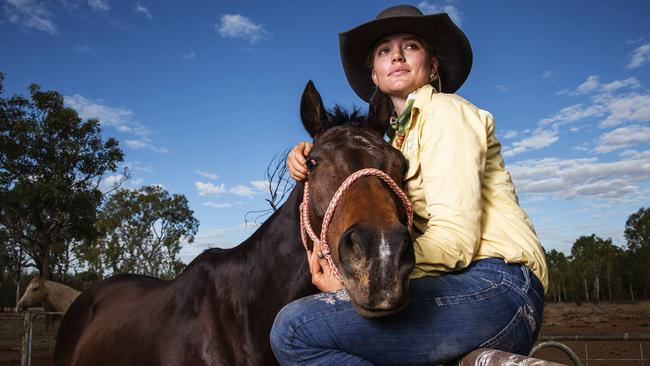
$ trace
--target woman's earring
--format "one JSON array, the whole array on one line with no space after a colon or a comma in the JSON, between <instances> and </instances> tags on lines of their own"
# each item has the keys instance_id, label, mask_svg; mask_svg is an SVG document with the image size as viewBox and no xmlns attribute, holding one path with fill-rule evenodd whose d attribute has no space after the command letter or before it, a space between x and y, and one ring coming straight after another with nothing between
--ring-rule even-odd
<instances>
[{"instance_id":1,"label":"woman's earring","mask_svg":"<svg viewBox=\"0 0 650 366\"><path fill-rule=\"evenodd\" d=\"M430 83L433 84L434 81L437 81L438 86L437 90L436 87L432 85L433 88L436 92L440 92L442 91L441 86L441 78L440 78L438 73L433 73L433 72L429 75Z\"/></svg>"}]
</instances>

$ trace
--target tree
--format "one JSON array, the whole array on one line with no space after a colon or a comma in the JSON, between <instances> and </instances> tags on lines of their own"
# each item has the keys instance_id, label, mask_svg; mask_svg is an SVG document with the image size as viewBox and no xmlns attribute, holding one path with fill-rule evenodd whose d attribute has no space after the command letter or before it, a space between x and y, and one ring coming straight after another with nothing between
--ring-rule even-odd
<instances>
[{"instance_id":1,"label":"tree","mask_svg":"<svg viewBox=\"0 0 650 366\"><path fill-rule=\"evenodd\" d=\"M171 195L160 186L146 186L137 190L118 190L110 197L100 211L97 226L101 234L97 239L86 243L82 248L81 255L96 272L106 274L131 273L145 274L156 277L170 278L178 274L185 267L177 258L183 238L192 243L200 222L193 217L193 211L189 209L188 202L184 195Z\"/></svg>"},{"instance_id":2,"label":"tree","mask_svg":"<svg viewBox=\"0 0 650 366\"><path fill-rule=\"evenodd\" d=\"M99 189L100 180L107 171L117 171L117 164L123 160L123 154L115 138L102 139L99 120L93 119L82 121L74 109L65 107L63 98L57 91L42 91L38 85L32 84L29 88L30 100L19 95L4 99L2 85L5 75L0 73L0 228L29 255L44 278L50 278L53 266L51 260L58 257L72 245L95 236L96 211L102 200L102 193Z\"/></svg>"},{"instance_id":3,"label":"tree","mask_svg":"<svg viewBox=\"0 0 650 366\"><path fill-rule=\"evenodd\" d=\"M612 298L612 275L620 271L615 270L620 262L620 258L623 254L622 249L614 245L611 238L603 239L594 234L579 237L573 245L572 249L573 265L578 271L582 277L585 291L585 300L589 302L589 293L593 294L593 301L598 303L601 299L601 292L604 288L601 282L604 274L607 285L607 289L610 301ZM588 291L590 286L593 291Z\"/></svg>"},{"instance_id":4,"label":"tree","mask_svg":"<svg viewBox=\"0 0 650 366\"><path fill-rule=\"evenodd\" d=\"M630 262L633 267L633 272L636 274L632 281L633 286L642 291L642 296L648 296L650 287L650 269L647 267L650 262L650 208L642 208L629 216L628 220L626 221L624 234L627 241L627 247L634 260Z\"/></svg>"},{"instance_id":5,"label":"tree","mask_svg":"<svg viewBox=\"0 0 650 366\"><path fill-rule=\"evenodd\" d=\"M28 266L29 259L23 249L15 242L9 238L6 232L0 229L0 280L6 277L10 278L15 287L15 300L14 304L17 304L21 294L21 290L20 286L22 279L23 270Z\"/></svg>"}]
</instances>

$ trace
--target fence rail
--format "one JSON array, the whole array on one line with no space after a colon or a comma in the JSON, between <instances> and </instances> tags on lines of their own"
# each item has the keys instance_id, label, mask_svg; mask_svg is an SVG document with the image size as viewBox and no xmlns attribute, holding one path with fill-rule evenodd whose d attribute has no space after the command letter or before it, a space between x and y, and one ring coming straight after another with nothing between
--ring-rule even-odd
<instances>
[{"instance_id":1,"label":"fence rail","mask_svg":"<svg viewBox=\"0 0 650 366\"><path fill-rule=\"evenodd\" d=\"M650 360L644 352L644 343L650 341L650 333L623 333L619 334L588 334L562 335L548 334L539 337L539 343L535 346L531 352L531 356L542 349L550 347L559 349L565 353L576 366L589 366L590 362L611 362L615 361L626 362L631 362L638 361L643 366L650 365ZM638 342L639 346L639 358L602 358L590 356L588 342ZM582 342L584 349L584 357L580 358L572 348L561 342Z\"/></svg>"},{"instance_id":2,"label":"fence rail","mask_svg":"<svg viewBox=\"0 0 650 366\"><path fill-rule=\"evenodd\" d=\"M21 366L31 366L32 346L33 323L36 318L41 315L62 315L65 313L59 312L48 312L41 308L28 308L25 312L23 327L24 327L23 337L21 351Z\"/></svg>"}]
</instances>

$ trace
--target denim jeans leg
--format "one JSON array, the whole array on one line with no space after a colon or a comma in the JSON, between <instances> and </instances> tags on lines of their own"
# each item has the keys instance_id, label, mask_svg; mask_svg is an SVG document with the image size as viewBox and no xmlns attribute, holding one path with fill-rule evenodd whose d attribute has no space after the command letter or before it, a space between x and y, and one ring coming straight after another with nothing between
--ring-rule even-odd
<instances>
[{"instance_id":1,"label":"denim jeans leg","mask_svg":"<svg viewBox=\"0 0 650 366\"><path fill-rule=\"evenodd\" d=\"M330 364L353 365L427 365L453 360L482 345L513 352L525 353L529 350L539 329L543 304L543 287L525 266L505 264L502 260L489 260L476 261L465 270L436 277L428 277L411 281L409 308L401 312L387 317L372 319L363 318L356 313L345 291L315 295L298 300L286 306L277 316L271 334L272 347L281 365L319 365Z\"/></svg>"}]
</instances>

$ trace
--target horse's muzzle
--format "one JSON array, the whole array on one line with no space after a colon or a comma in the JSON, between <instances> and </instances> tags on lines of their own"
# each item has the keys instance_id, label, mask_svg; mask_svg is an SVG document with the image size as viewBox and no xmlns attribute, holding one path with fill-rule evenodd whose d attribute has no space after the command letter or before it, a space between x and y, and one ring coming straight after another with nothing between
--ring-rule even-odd
<instances>
[{"instance_id":1,"label":"horse's muzzle","mask_svg":"<svg viewBox=\"0 0 650 366\"><path fill-rule=\"evenodd\" d=\"M366 225L352 225L340 238L338 250L342 274L351 299L360 315L370 317L385 316L402 310L408 303L408 290L409 286L408 277L414 268L415 258L411 239L405 227L401 225L388 230L377 229Z\"/></svg>"}]
</instances>

